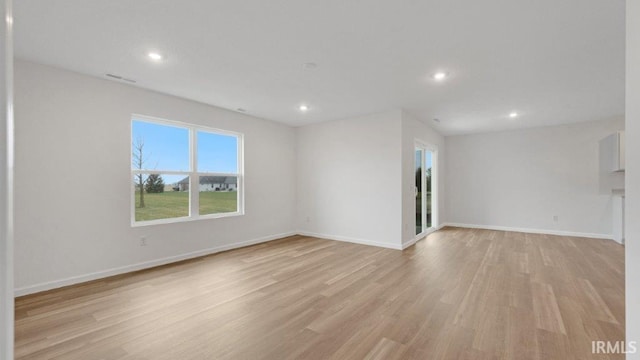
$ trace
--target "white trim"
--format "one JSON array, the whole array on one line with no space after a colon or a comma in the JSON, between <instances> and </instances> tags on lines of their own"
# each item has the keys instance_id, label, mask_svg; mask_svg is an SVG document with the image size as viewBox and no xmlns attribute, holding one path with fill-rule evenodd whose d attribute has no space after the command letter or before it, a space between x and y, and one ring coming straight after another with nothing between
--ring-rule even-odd
<instances>
[{"instance_id":1,"label":"white trim","mask_svg":"<svg viewBox=\"0 0 640 360\"><path fill-rule=\"evenodd\" d=\"M416 238L412 239L407 242L403 242L402 245L402 250L404 250L414 245L418 240L422 238L422 235L420 238Z\"/></svg>"},{"instance_id":2,"label":"white trim","mask_svg":"<svg viewBox=\"0 0 640 360\"><path fill-rule=\"evenodd\" d=\"M14 284L14 184L15 158L15 128L14 105L14 39L13 16L13 0L7 0L0 3L0 25L3 29L0 33L2 41L0 53L4 67L0 76L0 103L2 101L0 119L0 132L4 138L0 142L0 359L14 359L14 300L11 295Z\"/></svg>"},{"instance_id":3,"label":"white trim","mask_svg":"<svg viewBox=\"0 0 640 360\"><path fill-rule=\"evenodd\" d=\"M609 234L586 233L578 232L554 230L543 229L523 228L488 225L467 224L457 223L446 223L442 225L444 226L466 228L479 229L503 231L517 232L539 234L565 236L589 238L613 240L613 235Z\"/></svg>"},{"instance_id":4,"label":"white trim","mask_svg":"<svg viewBox=\"0 0 640 360\"><path fill-rule=\"evenodd\" d=\"M136 120L144 122L153 123L158 123L169 126L181 128L191 128L199 131L219 133L223 135L229 135L241 137L244 134L237 132L206 126L184 122L180 121L170 120L162 118L134 113L131 116L132 120Z\"/></svg>"},{"instance_id":5,"label":"white trim","mask_svg":"<svg viewBox=\"0 0 640 360\"><path fill-rule=\"evenodd\" d=\"M444 225L440 225L438 226L429 228L424 232L415 236L414 238L402 243L402 250L406 249L412 246L420 240L424 239L425 238L429 235L438 231L444 227Z\"/></svg>"},{"instance_id":6,"label":"white trim","mask_svg":"<svg viewBox=\"0 0 640 360\"><path fill-rule=\"evenodd\" d=\"M100 279L108 277L132 272L199 257L214 254L220 252L244 247L267 242L295 235L298 233L294 232L286 232L231 244L228 244L187 253L144 262L105 270L96 272L38 284L15 289L14 293L16 297L22 296L76 284Z\"/></svg>"},{"instance_id":7,"label":"white trim","mask_svg":"<svg viewBox=\"0 0 640 360\"><path fill-rule=\"evenodd\" d=\"M159 225L176 223L180 223L204 220L231 217L239 216L243 216L245 212L235 211L237 212L220 213L216 213L203 215L193 216L188 216L169 218L150 220L142 221L138 221L130 225L132 228L148 226L153 225Z\"/></svg>"},{"instance_id":8,"label":"white trim","mask_svg":"<svg viewBox=\"0 0 640 360\"><path fill-rule=\"evenodd\" d=\"M431 182L431 190L432 228L438 229L441 228L440 223L440 205L439 203L440 199L439 178L440 174L439 153L439 149L437 145L432 145L431 148L432 163Z\"/></svg>"},{"instance_id":9,"label":"white trim","mask_svg":"<svg viewBox=\"0 0 640 360\"><path fill-rule=\"evenodd\" d=\"M374 241L356 238L341 236L325 234L316 233L305 231L297 231L299 235L319 238L338 241L354 243L357 244L373 246L385 248L397 250L401 250L403 249L401 244L395 244L385 243Z\"/></svg>"},{"instance_id":10,"label":"white trim","mask_svg":"<svg viewBox=\"0 0 640 360\"><path fill-rule=\"evenodd\" d=\"M421 175L422 189L424 189L422 203L422 223L423 227L422 232L416 235L416 237L420 238L440 229L439 223L439 188L438 177L439 173L438 152L438 146L430 144L417 138L414 138L413 164L415 165L415 155L416 151L421 151ZM427 204L426 179L425 175L426 171L426 153L431 152L431 220L432 226L427 228L426 226L427 210ZM414 206L415 204L415 195L414 197Z\"/></svg>"}]
</instances>

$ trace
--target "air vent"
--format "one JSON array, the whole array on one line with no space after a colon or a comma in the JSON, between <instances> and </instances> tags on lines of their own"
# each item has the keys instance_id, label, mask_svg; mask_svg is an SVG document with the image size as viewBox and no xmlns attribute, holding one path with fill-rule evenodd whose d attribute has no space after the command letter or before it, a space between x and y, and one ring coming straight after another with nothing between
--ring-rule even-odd
<instances>
[{"instance_id":1,"label":"air vent","mask_svg":"<svg viewBox=\"0 0 640 360\"><path fill-rule=\"evenodd\" d=\"M117 80L125 81L131 83L136 83L136 81L132 79L124 78L121 76L113 74L108 73L104 75L106 76Z\"/></svg>"}]
</instances>

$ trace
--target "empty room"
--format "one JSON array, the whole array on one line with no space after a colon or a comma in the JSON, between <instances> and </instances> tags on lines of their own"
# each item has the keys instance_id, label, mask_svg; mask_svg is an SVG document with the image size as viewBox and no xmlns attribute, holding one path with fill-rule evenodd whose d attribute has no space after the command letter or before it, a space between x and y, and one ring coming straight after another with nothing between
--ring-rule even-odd
<instances>
[{"instance_id":1,"label":"empty room","mask_svg":"<svg viewBox=\"0 0 640 360\"><path fill-rule=\"evenodd\" d=\"M0 324L0 360L19 359L577 359L640 359L640 209L640 1L634 0L420 0L408 1L0 0Z\"/></svg>"}]
</instances>

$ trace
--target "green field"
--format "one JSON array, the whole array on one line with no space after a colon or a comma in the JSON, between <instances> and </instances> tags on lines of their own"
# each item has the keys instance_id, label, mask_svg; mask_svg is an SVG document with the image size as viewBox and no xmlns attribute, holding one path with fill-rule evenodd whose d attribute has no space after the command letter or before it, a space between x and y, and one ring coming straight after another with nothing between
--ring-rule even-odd
<instances>
[{"instance_id":1,"label":"green field","mask_svg":"<svg viewBox=\"0 0 640 360\"><path fill-rule=\"evenodd\" d=\"M135 217L136 221L144 221L169 218L184 217L189 216L189 192L170 191L162 193L144 193L145 207L140 209L139 197L139 193L135 192L136 199ZM237 191L221 192L200 192L200 204L199 209L200 215L233 212L237 211Z\"/></svg>"}]
</instances>

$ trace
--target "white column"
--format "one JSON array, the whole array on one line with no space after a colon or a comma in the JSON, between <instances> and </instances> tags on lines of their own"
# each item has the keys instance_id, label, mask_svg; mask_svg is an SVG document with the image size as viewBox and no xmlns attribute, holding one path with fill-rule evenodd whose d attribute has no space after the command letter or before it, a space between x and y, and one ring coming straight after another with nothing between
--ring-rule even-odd
<instances>
[{"instance_id":1,"label":"white column","mask_svg":"<svg viewBox=\"0 0 640 360\"><path fill-rule=\"evenodd\" d=\"M14 295L13 272L13 145L14 140L13 133L13 48L12 29L13 25L12 8L12 0L0 0L0 152L0 359L5 360L13 359L14 337Z\"/></svg>"},{"instance_id":2,"label":"white column","mask_svg":"<svg viewBox=\"0 0 640 360\"><path fill-rule=\"evenodd\" d=\"M626 194L625 248L626 264L626 342L635 342L637 350L635 354L627 354L627 359L640 359L640 0L626 0L626 129L626 168L625 172Z\"/></svg>"}]
</instances>

